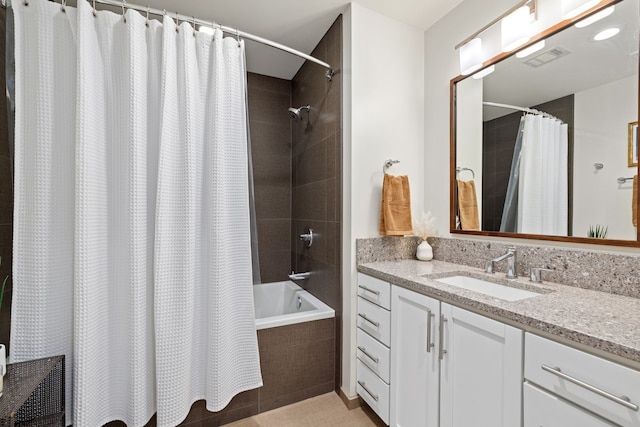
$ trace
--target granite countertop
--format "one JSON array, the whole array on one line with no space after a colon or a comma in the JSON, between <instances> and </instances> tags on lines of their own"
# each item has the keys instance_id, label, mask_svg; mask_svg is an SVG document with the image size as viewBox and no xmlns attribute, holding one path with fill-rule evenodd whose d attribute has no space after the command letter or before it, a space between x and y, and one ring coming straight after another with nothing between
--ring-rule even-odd
<instances>
[{"instance_id":1,"label":"granite countertop","mask_svg":"<svg viewBox=\"0 0 640 427\"><path fill-rule=\"evenodd\" d=\"M481 269L440 261L395 260L358 264L358 271L458 306L501 319L524 329L543 332L623 358L636 368L640 367L640 299L553 283L533 284L526 278L521 277L515 280L506 280L504 273L487 274ZM492 281L539 293L540 295L523 300L511 302L435 281L434 279L450 275L452 271L479 278L486 277Z\"/></svg>"}]
</instances>

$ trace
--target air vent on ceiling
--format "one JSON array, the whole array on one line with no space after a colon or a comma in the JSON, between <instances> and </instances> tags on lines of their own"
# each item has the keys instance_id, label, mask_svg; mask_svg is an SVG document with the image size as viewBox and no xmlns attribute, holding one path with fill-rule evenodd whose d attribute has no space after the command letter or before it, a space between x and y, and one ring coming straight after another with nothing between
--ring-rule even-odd
<instances>
[{"instance_id":1,"label":"air vent on ceiling","mask_svg":"<svg viewBox=\"0 0 640 427\"><path fill-rule=\"evenodd\" d=\"M532 67L536 68L546 64L552 61L567 55L571 53L569 51L561 47L555 47L540 54L523 62Z\"/></svg>"}]
</instances>

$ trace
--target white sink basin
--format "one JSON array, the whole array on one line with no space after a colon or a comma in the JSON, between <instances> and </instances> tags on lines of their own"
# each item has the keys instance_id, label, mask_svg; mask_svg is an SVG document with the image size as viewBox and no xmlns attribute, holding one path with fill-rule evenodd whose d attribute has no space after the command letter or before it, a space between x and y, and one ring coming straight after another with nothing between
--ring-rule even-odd
<instances>
[{"instance_id":1,"label":"white sink basin","mask_svg":"<svg viewBox=\"0 0 640 427\"><path fill-rule=\"evenodd\" d=\"M472 277L457 275L442 278L434 279L435 281L447 284L468 290L477 292L504 300L509 301L518 301L540 295L538 293L490 282Z\"/></svg>"}]
</instances>

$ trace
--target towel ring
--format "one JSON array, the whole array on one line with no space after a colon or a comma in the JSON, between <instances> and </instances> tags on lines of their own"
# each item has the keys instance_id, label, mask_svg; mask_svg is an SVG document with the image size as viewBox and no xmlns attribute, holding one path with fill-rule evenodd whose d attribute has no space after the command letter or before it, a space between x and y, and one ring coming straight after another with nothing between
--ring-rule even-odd
<instances>
[{"instance_id":1,"label":"towel ring","mask_svg":"<svg viewBox=\"0 0 640 427\"><path fill-rule=\"evenodd\" d=\"M457 167L456 169L456 173L459 174L459 173L464 171L468 171L472 173L472 178L475 179L475 175L474 171L470 168L461 167Z\"/></svg>"},{"instance_id":2,"label":"towel ring","mask_svg":"<svg viewBox=\"0 0 640 427\"><path fill-rule=\"evenodd\" d=\"M397 160L393 160L389 159L385 161L383 165L383 173L385 173L386 175L387 170L395 164L399 163L401 161Z\"/></svg>"}]
</instances>

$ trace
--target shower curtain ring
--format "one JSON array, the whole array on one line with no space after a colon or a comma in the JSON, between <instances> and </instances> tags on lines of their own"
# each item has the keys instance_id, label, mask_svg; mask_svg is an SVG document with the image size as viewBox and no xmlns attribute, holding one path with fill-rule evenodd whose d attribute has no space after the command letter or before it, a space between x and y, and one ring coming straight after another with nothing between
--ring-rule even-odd
<instances>
[{"instance_id":1,"label":"shower curtain ring","mask_svg":"<svg viewBox=\"0 0 640 427\"><path fill-rule=\"evenodd\" d=\"M196 35L196 20L195 16L192 16L193 24L193 36L195 39Z\"/></svg>"},{"instance_id":2,"label":"shower curtain ring","mask_svg":"<svg viewBox=\"0 0 640 427\"><path fill-rule=\"evenodd\" d=\"M239 47L241 46L240 39L240 33L239 28L236 28L236 34L238 46Z\"/></svg>"},{"instance_id":3,"label":"shower curtain ring","mask_svg":"<svg viewBox=\"0 0 640 427\"><path fill-rule=\"evenodd\" d=\"M148 27L149 27L149 16L150 8L148 4L147 6L146 13L146 17L145 26Z\"/></svg>"},{"instance_id":4,"label":"shower curtain ring","mask_svg":"<svg viewBox=\"0 0 640 427\"><path fill-rule=\"evenodd\" d=\"M177 11L176 12L176 33L179 33L179 15Z\"/></svg>"},{"instance_id":5,"label":"shower curtain ring","mask_svg":"<svg viewBox=\"0 0 640 427\"><path fill-rule=\"evenodd\" d=\"M62 0L61 3L61 11L64 13L66 13L66 0Z\"/></svg>"},{"instance_id":6,"label":"shower curtain ring","mask_svg":"<svg viewBox=\"0 0 640 427\"><path fill-rule=\"evenodd\" d=\"M26 0L23 2L24 6L29 6L29 2Z\"/></svg>"},{"instance_id":7,"label":"shower curtain ring","mask_svg":"<svg viewBox=\"0 0 640 427\"><path fill-rule=\"evenodd\" d=\"M126 8L125 10L126 4L126 0L122 0L122 14L124 22L125 23L127 22L125 14L126 14Z\"/></svg>"},{"instance_id":8,"label":"shower curtain ring","mask_svg":"<svg viewBox=\"0 0 640 427\"><path fill-rule=\"evenodd\" d=\"M92 13L95 18L97 16L96 7L96 2L97 1L93 0L92 4L93 6Z\"/></svg>"}]
</instances>

